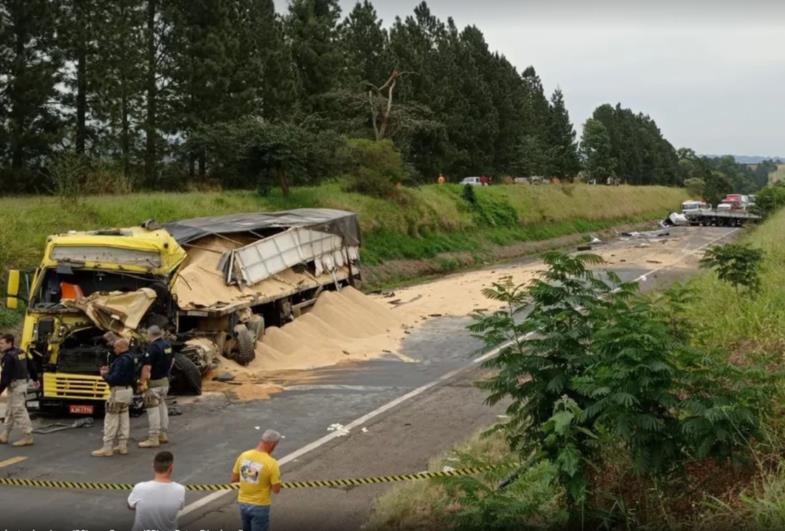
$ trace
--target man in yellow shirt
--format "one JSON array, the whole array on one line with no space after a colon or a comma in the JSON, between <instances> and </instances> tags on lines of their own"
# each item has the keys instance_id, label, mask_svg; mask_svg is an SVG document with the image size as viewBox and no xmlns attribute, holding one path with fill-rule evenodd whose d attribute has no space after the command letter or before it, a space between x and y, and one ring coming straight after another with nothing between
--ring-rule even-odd
<instances>
[{"instance_id":1,"label":"man in yellow shirt","mask_svg":"<svg viewBox=\"0 0 785 531\"><path fill-rule=\"evenodd\" d=\"M281 488L280 469L277 461L271 455L281 438L281 434L274 430L266 430L256 448L245 451L237 459L233 468L231 482L239 484L238 502L240 509L243 526L243 531L267 531L269 527L270 509L272 498L272 493L278 494Z\"/></svg>"}]
</instances>

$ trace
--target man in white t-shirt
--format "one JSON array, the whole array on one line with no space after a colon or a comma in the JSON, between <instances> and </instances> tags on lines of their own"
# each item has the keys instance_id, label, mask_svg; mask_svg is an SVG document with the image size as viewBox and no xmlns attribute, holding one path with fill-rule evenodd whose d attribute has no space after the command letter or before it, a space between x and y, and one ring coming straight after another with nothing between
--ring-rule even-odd
<instances>
[{"instance_id":1,"label":"man in white t-shirt","mask_svg":"<svg viewBox=\"0 0 785 531\"><path fill-rule=\"evenodd\" d=\"M177 531L177 513L184 507L185 497L185 487L171 480L173 469L173 453L166 451L158 453L154 459L154 468L155 476L153 480L136 484L128 499L128 508L136 512L132 531Z\"/></svg>"}]
</instances>

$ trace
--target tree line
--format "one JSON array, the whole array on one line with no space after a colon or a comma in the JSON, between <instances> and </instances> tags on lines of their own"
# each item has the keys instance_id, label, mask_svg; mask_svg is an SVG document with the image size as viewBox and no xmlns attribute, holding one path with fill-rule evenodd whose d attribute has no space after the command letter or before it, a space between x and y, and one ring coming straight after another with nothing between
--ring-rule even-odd
<instances>
[{"instance_id":1,"label":"tree line","mask_svg":"<svg viewBox=\"0 0 785 531\"><path fill-rule=\"evenodd\" d=\"M348 173L363 173L366 164L384 161L374 176L386 172L395 179L429 183L440 173L455 181L466 175L537 175L571 180L581 172L588 178L616 177L628 183L679 185L687 176L673 147L664 139L653 119L618 106L601 105L586 124L580 148L560 89L547 96L533 66L519 71L503 55L491 50L481 30L471 25L460 30L451 18L441 21L424 2L386 28L369 0L360 1L344 17L336 0L291 0L286 13L277 13L271 0L4 0L0 1L0 183L4 193L46 193L75 187L87 193L123 189L176 189L199 183L246 188L311 183Z\"/></svg>"}]
</instances>

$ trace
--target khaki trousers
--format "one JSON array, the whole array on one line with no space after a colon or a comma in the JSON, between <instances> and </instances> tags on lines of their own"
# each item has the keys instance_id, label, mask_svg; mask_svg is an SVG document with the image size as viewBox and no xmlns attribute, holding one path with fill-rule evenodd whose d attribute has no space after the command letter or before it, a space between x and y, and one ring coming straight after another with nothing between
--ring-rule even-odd
<instances>
[{"instance_id":1,"label":"khaki trousers","mask_svg":"<svg viewBox=\"0 0 785 531\"><path fill-rule=\"evenodd\" d=\"M143 398L148 418L149 426L149 435L150 439L157 438L161 433L166 434L168 431L168 409L165 401L169 388L168 381L165 385L151 386L145 393Z\"/></svg>"},{"instance_id":2,"label":"khaki trousers","mask_svg":"<svg viewBox=\"0 0 785 531\"><path fill-rule=\"evenodd\" d=\"M130 435L130 428L129 405L132 403L133 393L132 387L110 387L110 396L106 403L106 410L104 424L104 434L103 439L105 447L110 447L116 439L119 446L125 445Z\"/></svg>"},{"instance_id":3,"label":"khaki trousers","mask_svg":"<svg viewBox=\"0 0 785 531\"><path fill-rule=\"evenodd\" d=\"M15 424L25 435L31 435L33 431L32 424L26 408L26 401L27 381L15 380L9 385L7 394L8 398L5 420L2 426L2 432L7 438Z\"/></svg>"}]
</instances>

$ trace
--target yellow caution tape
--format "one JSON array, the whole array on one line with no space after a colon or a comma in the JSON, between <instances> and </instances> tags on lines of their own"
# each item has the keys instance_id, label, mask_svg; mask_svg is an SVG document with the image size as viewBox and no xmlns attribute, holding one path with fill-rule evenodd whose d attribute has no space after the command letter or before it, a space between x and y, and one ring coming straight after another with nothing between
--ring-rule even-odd
<instances>
[{"instance_id":1,"label":"yellow caution tape","mask_svg":"<svg viewBox=\"0 0 785 531\"><path fill-rule=\"evenodd\" d=\"M286 489L301 488L327 488L359 486L395 482L471 475L499 468L507 468L507 466L491 465L489 466L471 467L429 472L430 471L407 474L345 479L283 482L281 486ZM9 478L0 478L0 486L84 490L132 490L134 485L130 483L119 483L49 480ZM189 484L185 486L187 491L203 491L238 490L239 484Z\"/></svg>"}]
</instances>

